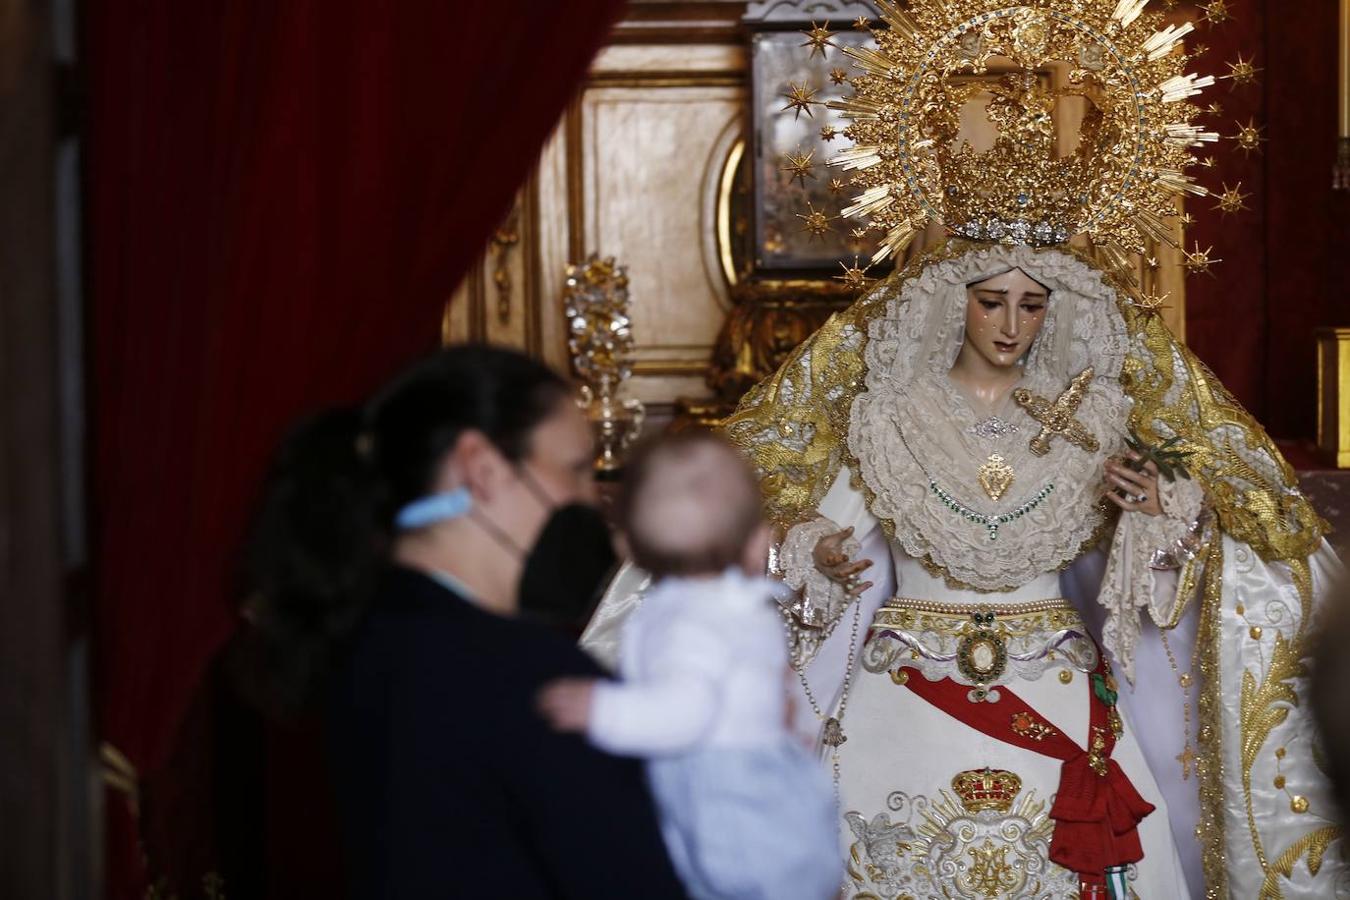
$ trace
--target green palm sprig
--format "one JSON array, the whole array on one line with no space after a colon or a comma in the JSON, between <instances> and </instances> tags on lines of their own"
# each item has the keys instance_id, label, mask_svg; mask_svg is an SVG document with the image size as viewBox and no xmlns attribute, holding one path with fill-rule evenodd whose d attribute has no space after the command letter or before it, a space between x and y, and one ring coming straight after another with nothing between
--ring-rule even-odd
<instances>
[{"instance_id":1,"label":"green palm sprig","mask_svg":"<svg viewBox=\"0 0 1350 900\"><path fill-rule=\"evenodd\" d=\"M1134 460L1128 459L1124 463L1134 471L1143 471L1150 460L1156 465L1158 472L1170 482L1174 482L1178 476L1190 480L1191 476L1186 466L1186 462L1193 453L1177 447L1182 439L1176 435L1157 445L1151 444L1138 435L1134 429L1130 428L1125 440L1127 444L1140 458Z\"/></svg>"}]
</instances>

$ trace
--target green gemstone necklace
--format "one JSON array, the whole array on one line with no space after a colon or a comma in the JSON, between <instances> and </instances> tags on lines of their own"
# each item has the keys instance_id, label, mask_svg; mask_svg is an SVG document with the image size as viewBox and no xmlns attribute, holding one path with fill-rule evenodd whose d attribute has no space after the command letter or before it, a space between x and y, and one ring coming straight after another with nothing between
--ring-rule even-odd
<instances>
[{"instance_id":1,"label":"green gemstone necklace","mask_svg":"<svg viewBox=\"0 0 1350 900\"><path fill-rule=\"evenodd\" d=\"M993 516L977 512L962 504L944 490L930 477L929 483L931 491L951 510L969 521L985 526L988 530L990 540L997 540L1000 526L1008 524L1032 511L1048 498L1055 488L1053 482L1047 484L1031 498L1015 509L1003 514Z\"/></svg>"}]
</instances>

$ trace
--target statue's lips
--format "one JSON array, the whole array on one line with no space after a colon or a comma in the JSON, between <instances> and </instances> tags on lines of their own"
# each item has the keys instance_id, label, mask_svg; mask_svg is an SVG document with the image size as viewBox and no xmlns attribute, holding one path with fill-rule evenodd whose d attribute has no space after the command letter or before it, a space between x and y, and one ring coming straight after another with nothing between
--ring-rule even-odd
<instances>
[{"instance_id":1,"label":"statue's lips","mask_svg":"<svg viewBox=\"0 0 1350 900\"><path fill-rule=\"evenodd\" d=\"M1015 351L1019 344L1015 342L1011 343L995 341L994 346L1001 352L1006 353Z\"/></svg>"}]
</instances>

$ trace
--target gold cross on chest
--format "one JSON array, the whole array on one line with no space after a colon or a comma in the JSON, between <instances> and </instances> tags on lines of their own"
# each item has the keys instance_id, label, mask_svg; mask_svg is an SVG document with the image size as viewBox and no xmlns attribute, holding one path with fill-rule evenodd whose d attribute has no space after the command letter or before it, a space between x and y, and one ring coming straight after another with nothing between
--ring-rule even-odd
<instances>
[{"instance_id":1,"label":"gold cross on chest","mask_svg":"<svg viewBox=\"0 0 1350 900\"><path fill-rule=\"evenodd\" d=\"M1014 401L1042 426L1041 431L1030 441L1030 448L1037 456L1044 456L1050 452L1050 440L1058 435L1075 445L1090 452L1095 452L1100 448L1099 440L1075 416L1086 394L1094 375L1094 369L1089 367L1075 377L1054 403L1022 387L1013 392Z\"/></svg>"}]
</instances>

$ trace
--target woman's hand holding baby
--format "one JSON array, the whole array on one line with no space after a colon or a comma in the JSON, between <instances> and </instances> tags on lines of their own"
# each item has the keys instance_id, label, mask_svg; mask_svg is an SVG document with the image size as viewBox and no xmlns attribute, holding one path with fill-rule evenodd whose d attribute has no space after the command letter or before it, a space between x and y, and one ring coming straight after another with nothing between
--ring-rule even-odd
<instances>
[{"instance_id":1,"label":"woman's hand holding baby","mask_svg":"<svg viewBox=\"0 0 1350 900\"><path fill-rule=\"evenodd\" d=\"M564 732L585 732L589 724L595 679L565 678L551 682L543 687L537 696L537 707L540 713L556 730Z\"/></svg>"},{"instance_id":2,"label":"woman's hand holding baby","mask_svg":"<svg viewBox=\"0 0 1350 900\"><path fill-rule=\"evenodd\" d=\"M836 533L822 537L817 543L813 552L816 567L820 572L845 588L850 597L856 597L872 586L872 582L863 582L859 576L872 565L872 560L851 561L843 548L844 543L852 536L854 529L850 527Z\"/></svg>"}]
</instances>

